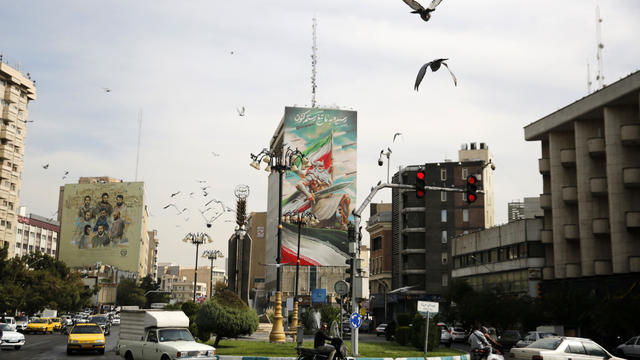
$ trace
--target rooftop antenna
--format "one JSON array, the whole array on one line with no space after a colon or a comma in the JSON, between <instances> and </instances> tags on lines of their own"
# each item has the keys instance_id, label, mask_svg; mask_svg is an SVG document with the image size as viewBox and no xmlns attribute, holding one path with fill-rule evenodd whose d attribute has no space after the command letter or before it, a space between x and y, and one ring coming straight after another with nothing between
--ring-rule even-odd
<instances>
[{"instance_id":1,"label":"rooftop antenna","mask_svg":"<svg viewBox=\"0 0 640 360\"><path fill-rule=\"evenodd\" d=\"M312 90L311 107L314 108L316 107L316 92L317 86L316 82L317 62L317 38L316 34L317 22L315 15L312 19L312 53L311 57L312 61L312 69L311 80Z\"/></svg>"},{"instance_id":2,"label":"rooftop antenna","mask_svg":"<svg viewBox=\"0 0 640 360\"><path fill-rule=\"evenodd\" d=\"M142 119L142 109L139 110L138 123L139 127L138 128L137 150L136 160L135 171L135 176L134 181L137 181L138 179L139 158L140 152L141 139Z\"/></svg>"},{"instance_id":3,"label":"rooftop antenna","mask_svg":"<svg viewBox=\"0 0 640 360\"><path fill-rule=\"evenodd\" d=\"M604 83L604 79L602 57L602 50L604 47L601 37L601 28L602 19L600 15L599 5L596 8L596 26L597 48L597 74L596 79L598 82L598 88L601 89L605 86Z\"/></svg>"},{"instance_id":4,"label":"rooftop antenna","mask_svg":"<svg viewBox=\"0 0 640 360\"><path fill-rule=\"evenodd\" d=\"M590 64L588 60L587 61L587 78L588 94L592 93L591 88L592 83L590 75Z\"/></svg>"}]
</instances>

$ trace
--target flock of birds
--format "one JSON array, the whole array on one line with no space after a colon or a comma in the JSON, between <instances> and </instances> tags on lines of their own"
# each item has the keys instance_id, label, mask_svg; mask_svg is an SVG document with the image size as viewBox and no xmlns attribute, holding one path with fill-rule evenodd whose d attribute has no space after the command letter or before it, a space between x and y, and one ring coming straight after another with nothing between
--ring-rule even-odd
<instances>
[{"instance_id":1,"label":"flock of birds","mask_svg":"<svg viewBox=\"0 0 640 360\"><path fill-rule=\"evenodd\" d=\"M233 208L227 206L221 201L212 197L207 198L209 195L208 189L212 187L207 184L207 180L195 180L199 185L199 189L201 193L201 197L208 201L203 205L203 209L197 209L198 212L202 217L207 227L211 228L213 223L222 215L229 212L236 212ZM190 213L190 209L186 207L182 208L174 203L170 203L163 207L164 211L172 208L177 211L176 216L188 215ZM181 190L179 190L170 194L168 198L175 199L179 199L181 194L187 194ZM196 191L187 193L189 198L197 198ZM186 216L183 221L187 222L190 220L190 216ZM226 222L232 222L232 220L226 220Z\"/></svg>"}]
</instances>

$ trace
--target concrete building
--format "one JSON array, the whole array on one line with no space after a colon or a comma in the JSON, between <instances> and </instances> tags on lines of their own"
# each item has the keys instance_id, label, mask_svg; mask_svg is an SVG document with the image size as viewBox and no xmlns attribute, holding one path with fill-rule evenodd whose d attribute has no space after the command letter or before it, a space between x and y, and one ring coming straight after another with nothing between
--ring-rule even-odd
<instances>
[{"instance_id":1,"label":"concrete building","mask_svg":"<svg viewBox=\"0 0 640 360\"><path fill-rule=\"evenodd\" d=\"M537 285L542 279L542 270L545 265L545 257L544 246L541 241L541 231L543 227L543 220L539 218L530 218L513 221L507 224L480 231L457 236L451 239L451 255L453 260L452 279L463 279L477 291L490 290L496 290L501 293L520 295L526 294L533 297L537 296Z\"/></svg>"},{"instance_id":2,"label":"concrete building","mask_svg":"<svg viewBox=\"0 0 640 360\"><path fill-rule=\"evenodd\" d=\"M149 246L147 260L148 258L147 270L148 268L148 274L154 279L158 280L158 250L159 240L157 230L148 231Z\"/></svg>"},{"instance_id":3,"label":"concrete building","mask_svg":"<svg viewBox=\"0 0 640 360\"><path fill-rule=\"evenodd\" d=\"M37 251L51 256L57 259L59 246L59 235L60 227L59 222L32 213L27 215L26 207L20 206L18 214L18 219L16 231L16 239L14 256L20 256Z\"/></svg>"},{"instance_id":4,"label":"concrete building","mask_svg":"<svg viewBox=\"0 0 640 360\"><path fill-rule=\"evenodd\" d=\"M210 266L199 266L197 274L197 281L205 284L206 289L214 288L217 282L226 282L225 270L213 268L212 270ZM193 285L194 279L194 268L188 267L178 267L178 272L177 276L181 279L185 279ZM207 291L206 295L208 298L209 294ZM191 289L193 290L193 286Z\"/></svg>"},{"instance_id":5,"label":"concrete building","mask_svg":"<svg viewBox=\"0 0 640 360\"><path fill-rule=\"evenodd\" d=\"M543 217L543 212L540 205L539 197L525 197L523 201L512 201L507 204L508 210L508 222L511 222L524 219L526 218Z\"/></svg>"},{"instance_id":6,"label":"concrete building","mask_svg":"<svg viewBox=\"0 0 640 360\"><path fill-rule=\"evenodd\" d=\"M0 60L0 117L2 121L0 126L0 246L8 246L8 258L15 256L16 242L16 228L18 224L18 218L17 214L21 184L21 175L23 167L23 157L25 150L26 125L28 121L28 102L36 99L36 89L33 81L18 70Z\"/></svg>"},{"instance_id":7,"label":"concrete building","mask_svg":"<svg viewBox=\"0 0 640 360\"><path fill-rule=\"evenodd\" d=\"M194 282L183 277L175 281L174 281L169 289L171 292L171 302L184 302L193 301L194 289ZM196 282L196 300L204 298L208 296L208 290L205 282Z\"/></svg>"},{"instance_id":8,"label":"concrete building","mask_svg":"<svg viewBox=\"0 0 640 360\"><path fill-rule=\"evenodd\" d=\"M388 320L386 311L388 299L386 294L391 290L392 282L392 203L374 203L370 205L370 216L366 228L370 236L369 284L372 300L370 304L370 311L379 321Z\"/></svg>"},{"instance_id":9,"label":"concrete building","mask_svg":"<svg viewBox=\"0 0 640 360\"><path fill-rule=\"evenodd\" d=\"M493 208L493 187L492 160L487 145L471 143L468 147L465 143L459 153L459 161L450 161L405 167L393 176L393 183L415 184L417 171L424 168L426 185L439 187L464 189L468 175L475 175L478 180L479 189L484 189L484 194L479 194L477 201L467 205L465 192L427 191L423 198L417 198L414 190L393 189L392 197L392 289L408 286L413 286L404 295L411 296L411 301L420 300L441 301L448 287L451 274L450 258L451 254L449 239L460 234L491 227L494 221Z\"/></svg>"},{"instance_id":10,"label":"concrete building","mask_svg":"<svg viewBox=\"0 0 640 360\"><path fill-rule=\"evenodd\" d=\"M543 191L539 198L544 214L544 224L541 239L546 249L546 265L542 273L545 280L630 274L640 272L640 153L640 124L639 109L640 87L640 72L636 72L620 80L526 126L524 132L526 141L540 141L541 155L538 165L543 181Z\"/></svg>"}]
</instances>

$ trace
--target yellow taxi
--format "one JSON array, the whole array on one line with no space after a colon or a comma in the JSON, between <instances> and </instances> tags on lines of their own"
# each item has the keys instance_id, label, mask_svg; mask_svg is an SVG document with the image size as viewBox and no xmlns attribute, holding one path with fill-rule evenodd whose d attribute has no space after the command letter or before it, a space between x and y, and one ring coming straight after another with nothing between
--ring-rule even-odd
<instances>
[{"instance_id":1,"label":"yellow taxi","mask_svg":"<svg viewBox=\"0 0 640 360\"><path fill-rule=\"evenodd\" d=\"M77 323L69 333L67 344L67 354L70 355L75 351L91 351L95 350L102 354L105 352L105 338L102 330L98 324L94 323Z\"/></svg>"},{"instance_id":2,"label":"yellow taxi","mask_svg":"<svg viewBox=\"0 0 640 360\"><path fill-rule=\"evenodd\" d=\"M54 330L61 330L62 328L62 323L60 318L50 318L51 321L54 325Z\"/></svg>"},{"instance_id":3,"label":"yellow taxi","mask_svg":"<svg viewBox=\"0 0 640 360\"><path fill-rule=\"evenodd\" d=\"M25 333L41 333L45 334L48 333L53 333L55 326L51 321L51 319L45 318L35 318L37 319L32 319L25 329Z\"/></svg>"}]
</instances>

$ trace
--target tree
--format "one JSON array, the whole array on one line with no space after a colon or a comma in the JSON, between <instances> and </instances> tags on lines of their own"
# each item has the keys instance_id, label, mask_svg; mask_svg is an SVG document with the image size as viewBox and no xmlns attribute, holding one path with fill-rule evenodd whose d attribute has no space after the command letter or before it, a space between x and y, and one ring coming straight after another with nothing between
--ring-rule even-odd
<instances>
[{"instance_id":1,"label":"tree","mask_svg":"<svg viewBox=\"0 0 640 360\"><path fill-rule=\"evenodd\" d=\"M144 292L146 299L146 303L145 305L148 309L152 303L169 303L169 297L167 293L155 292L160 289L160 283L152 278L151 275L146 275L148 276L143 277L141 282L140 287Z\"/></svg>"},{"instance_id":2,"label":"tree","mask_svg":"<svg viewBox=\"0 0 640 360\"><path fill-rule=\"evenodd\" d=\"M116 299L116 303L120 306L135 306L144 307L147 300L144 295L144 290L137 285L135 280L126 278L121 280L117 287Z\"/></svg>"},{"instance_id":3,"label":"tree","mask_svg":"<svg viewBox=\"0 0 640 360\"><path fill-rule=\"evenodd\" d=\"M258 323L258 317L255 311L247 306L234 292L216 283L216 292L213 298L203 303L198 312L196 318L197 329L200 337L206 337L212 333L216 335L214 346L218 346L219 341L223 338L234 338L240 335L250 335L257 329Z\"/></svg>"}]
</instances>

